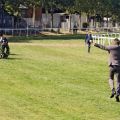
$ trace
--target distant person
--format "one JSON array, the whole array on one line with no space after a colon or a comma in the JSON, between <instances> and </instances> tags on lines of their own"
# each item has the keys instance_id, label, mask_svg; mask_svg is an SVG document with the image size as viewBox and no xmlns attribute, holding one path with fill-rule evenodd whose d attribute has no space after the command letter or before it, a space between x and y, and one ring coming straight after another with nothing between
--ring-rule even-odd
<instances>
[{"instance_id":1,"label":"distant person","mask_svg":"<svg viewBox=\"0 0 120 120\"><path fill-rule=\"evenodd\" d=\"M73 33L76 34L77 34L77 32L78 28L76 24L74 24L73 29Z\"/></svg>"},{"instance_id":2,"label":"distant person","mask_svg":"<svg viewBox=\"0 0 120 120\"><path fill-rule=\"evenodd\" d=\"M113 40L112 45L108 46L105 46L95 43L94 46L104 50L108 51L109 55L109 83L111 90L111 94L110 98L113 98L115 94L116 101L119 102L120 88L120 42L117 38ZM117 80L116 87L115 89L114 80L114 75L116 75Z\"/></svg>"},{"instance_id":3,"label":"distant person","mask_svg":"<svg viewBox=\"0 0 120 120\"><path fill-rule=\"evenodd\" d=\"M7 38L3 36L3 33L0 33L0 37L1 51L1 57L3 58L7 58L10 53L8 42Z\"/></svg>"},{"instance_id":4,"label":"distant person","mask_svg":"<svg viewBox=\"0 0 120 120\"><path fill-rule=\"evenodd\" d=\"M90 53L91 43L92 45L93 40L91 32L88 32L85 37L85 43L88 47L88 53Z\"/></svg>"},{"instance_id":5,"label":"distant person","mask_svg":"<svg viewBox=\"0 0 120 120\"><path fill-rule=\"evenodd\" d=\"M58 26L58 31L57 31L59 35L60 33L61 23L59 23Z\"/></svg>"}]
</instances>

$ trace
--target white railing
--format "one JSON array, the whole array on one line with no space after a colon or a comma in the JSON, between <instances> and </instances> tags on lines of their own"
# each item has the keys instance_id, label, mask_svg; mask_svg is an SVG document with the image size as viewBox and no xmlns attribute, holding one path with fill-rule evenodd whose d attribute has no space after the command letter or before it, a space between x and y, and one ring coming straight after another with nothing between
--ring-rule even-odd
<instances>
[{"instance_id":1,"label":"white railing","mask_svg":"<svg viewBox=\"0 0 120 120\"><path fill-rule=\"evenodd\" d=\"M18 28L14 29L8 28L0 28L0 33L1 31L5 34L7 35L11 35L15 36L14 35L19 36L23 36L36 35L41 33L39 32L43 30L42 29L34 28Z\"/></svg>"},{"instance_id":2,"label":"white railing","mask_svg":"<svg viewBox=\"0 0 120 120\"><path fill-rule=\"evenodd\" d=\"M109 44L110 45L113 39L118 38L120 41L120 33L108 33L106 34L94 34L92 35L93 39L93 41L99 44L105 45L103 44Z\"/></svg>"},{"instance_id":3,"label":"white railing","mask_svg":"<svg viewBox=\"0 0 120 120\"><path fill-rule=\"evenodd\" d=\"M16 29L8 28L0 28L0 33L1 31L5 34L7 35L11 35L15 36L13 35L20 36L27 36L34 35L38 35L43 31L52 31L53 30L57 33L59 29L60 28L43 28L45 29L39 28L14 28Z\"/></svg>"},{"instance_id":4,"label":"white railing","mask_svg":"<svg viewBox=\"0 0 120 120\"><path fill-rule=\"evenodd\" d=\"M103 32L112 32L110 33L115 32L120 32L120 27L95 27L97 28L93 27L89 27L87 28L79 28L80 30L84 29L82 30L90 31Z\"/></svg>"}]
</instances>

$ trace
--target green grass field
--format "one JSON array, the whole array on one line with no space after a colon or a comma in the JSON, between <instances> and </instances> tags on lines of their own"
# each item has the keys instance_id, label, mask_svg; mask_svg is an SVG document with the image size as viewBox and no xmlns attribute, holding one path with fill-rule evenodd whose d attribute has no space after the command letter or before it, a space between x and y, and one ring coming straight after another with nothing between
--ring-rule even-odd
<instances>
[{"instance_id":1,"label":"green grass field","mask_svg":"<svg viewBox=\"0 0 120 120\"><path fill-rule=\"evenodd\" d=\"M114 98L112 99L109 98L110 94L110 90L108 84L108 70L107 61L108 57L107 52L98 49L93 47L91 54L87 54L87 49L84 45L84 42L79 40L38 40L34 41L30 41L25 43L16 43L14 42L10 43L11 53L8 59L0 59L0 120L120 120L120 103L116 103Z\"/></svg>"}]
</instances>

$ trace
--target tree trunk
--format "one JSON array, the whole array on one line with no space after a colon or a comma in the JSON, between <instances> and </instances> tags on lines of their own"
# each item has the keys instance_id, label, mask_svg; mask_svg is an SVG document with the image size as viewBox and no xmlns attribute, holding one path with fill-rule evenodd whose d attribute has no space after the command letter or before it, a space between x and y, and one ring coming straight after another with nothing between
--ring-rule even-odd
<instances>
[{"instance_id":1,"label":"tree trunk","mask_svg":"<svg viewBox=\"0 0 120 120\"><path fill-rule=\"evenodd\" d=\"M53 31L53 12L51 12L51 31Z\"/></svg>"},{"instance_id":2,"label":"tree trunk","mask_svg":"<svg viewBox=\"0 0 120 120\"><path fill-rule=\"evenodd\" d=\"M70 26L69 30L71 33L71 14L69 15L70 21Z\"/></svg>"},{"instance_id":3,"label":"tree trunk","mask_svg":"<svg viewBox=\"0 0 120 120\"><path fill-rule=\"evenodd\" d=\"M87 29L89 26L89 22L90 24L89 18L89 16L90 18L89 13L87 13L87 22L88 24Z\"/></svg>"},{"instance_id":4,"label":"tree trunk","mask_svg":"<svg viewBox=\"0 0 120 120\"><path fill-rule=\"evenodd\" d=\"M108 15L107 18L107 26L108 28L108 23L109 19L108 21Z\"/></svg>"},{"instance_id":5,"label":"tree trunk","mask_svg":"<svg viewBox=\"0 0 120 120\"><path fill-rule=\"evenodd\" d=\"M89 13L87 13L87 21L89 25Z\"/></svg>"},{"instance_id":6,"label":"tree trunk","mask_svg":"<svg viewBox=\"0 0 120 120\"><path fill-rule=\"evenodd\" d=\"M109 19L108 16L108 11L107 13L107 28L108 26Z\"/></svg>"},{"instance_id":7,"label":"tree trunk","mask_svg":"<svg viewBox=\"0 0 120 120\"><path fill-rule=\"evenodd\" d=\"M33 27L35 27L35 4L33 7L33 14L32 19Z\"/></svg>"},{"instance_id":8,"label":"tree trunk","mask_svg":"<svg viewBox=\"0 0 120 120\"><path fill-rule=\"evenodd\" d=\"M40 26L39 26L41 29L42 25L42 6L40 9Z\"/></svg>"},{"instance_id":9,"label":"tree trunk","mask_svg":"<svg viewBox=\"0 0 120 120\"><path fill-rule=\"evenodd\" d=\"M45 9L45 21L42 23L45 30L47 28L48 20L48 9ZM43 23L44 23L44 24L43 25Z\"/></svg>"},{"instance_id":10,"label":"tree trunk","mask_svg":"<svg viewBox=\"0 0 120 120\"><path fill-rule=\"evenodd\" d=\"M83 28L82 27L81 20L82 22L81 17L81 13L80 11L79 18L79 29Z\"/></svg>"},{"instance_id":11,"label":"tree trunk","mask_svg":"<svg viewBox=\"0 0 120 120\"><path fill-rule=\"evenodd\" d=\"M94 27L97 28L97 19L96 14L97 16L97 10L94 14L93 21Z\"/></svg>"}]
</instances>

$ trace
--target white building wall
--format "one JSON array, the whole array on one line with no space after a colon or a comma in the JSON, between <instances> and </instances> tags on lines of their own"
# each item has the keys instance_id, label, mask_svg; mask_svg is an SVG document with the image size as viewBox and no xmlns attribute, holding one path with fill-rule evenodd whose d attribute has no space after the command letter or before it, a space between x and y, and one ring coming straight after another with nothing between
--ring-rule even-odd
<instances>
[{"instance_id":1,"label":"white building wall","mask_svg":"<svg viewBox=\"0 0 120 120\"><path fill-rule=\"evenodd\" d=\"M60 23L60 14L56 14L58 13L54 14L53 19L53 26L54 28L58 28Z\"/></svg>"},{"instance_id":2,"label":"white building wall","mask_svg":"<svg viewBox=\"0 0 120 120\"><path fill-rule=\"evenodd\" d=\"M56 13L54 14L53 15L53 28L58 28L61 24L61 29L68 30L70 30L70 26L72 30L74 28L72 27L76 24L78 27L78 29L81 29L83 27L83 23L87 22L87 18L86 14L82 14L81 19L80 21L80 16L77 14L73 14L69 15L69 16L68 20L67 18L65 22L61 22L61 21L60 17L65 15L65 13ZM51 26L52 23L51 14L42 14L42 20L40 21L35 21L35 27L42 27L43 29L46 28L51 28L52 24ZM26 20L29 27L33 27L33 23L32 18L24 18L24 20ZM91 28L95 27L93 25L93 20L91 20L90 27ZM109 27L113 27L112 23L110 21L108 25ZM104 23L104 27L107 27L107 23L105 21ZM96 27L99 27L97 23L96 22ZM116 24L116 27L118 27L118 24ZM71 17L71 21L70 19Z\"/></svg>"},{"instance_id":3,"label":"white building wall","mask_svg":"<svg viewBox=\"0 0 120 120\"><path fill-rule=\"evenodd\" d=\"M24 18L25 21L27 21L27 26L29 27L33 27L33 19L31 18ZM34 27L40 27L41 25L41 21L35 21L35 23Z\"/></svg>"},{"instance_id":4,"label":"white building wall","mask_svg":"<svg viewBox=\"0 0 120 120\"><path fill-rule=\"evenodd\" d=\"M51 14L42 14L42 23L44 28L51 28L52 24L51 26L52 22L52 19ZM60 23L60 14L59 13L55 13L54 15L53 13L53 28L58 28L58 27Z\"/></svg>"},{"instance_id":5,"label":"white building wall","mask_svg":"<svg viewBox=\"0 0 120 120\"><path fill-rule=\"evenodd\" d=\"M83 23L87 22L87 18L86 14L82 14L81 17L81 29L83 27Z\"/></svg>"},{"instance_id":6,"label":"white building wall","mask_svg":"<svg viewBox=\"0 0 120 120\"><path fill-rule=\"evenodd\" d=\"M51 27L51 18L50 14L42 14L42 27L44 28Z\"/></svg>"},{"instance_id":7,"label":"white building wall","mask_svg":"<svg viewBox=\"0 0 120 120\"><path fill-rule=\"evenodd\" d=\"M65 30L70 29L70 25L72 29L74 25L74 24L78 24L78 26L80 26L79 23L79 15L73 14L71 16L71 24L70 21L70 15L68 20L67 18L66 21L67 22L61 22L60 20L60 16L61 16L65 13L57 13L53 15L53 26L54 28L58 28L59 24L61 24L61 28L65 29L67 29ZM51 15L49 14L45 15L47 14L42 14L42 22L45 28L46 27L51 27Z\"/></svg>"}]
</instances>

